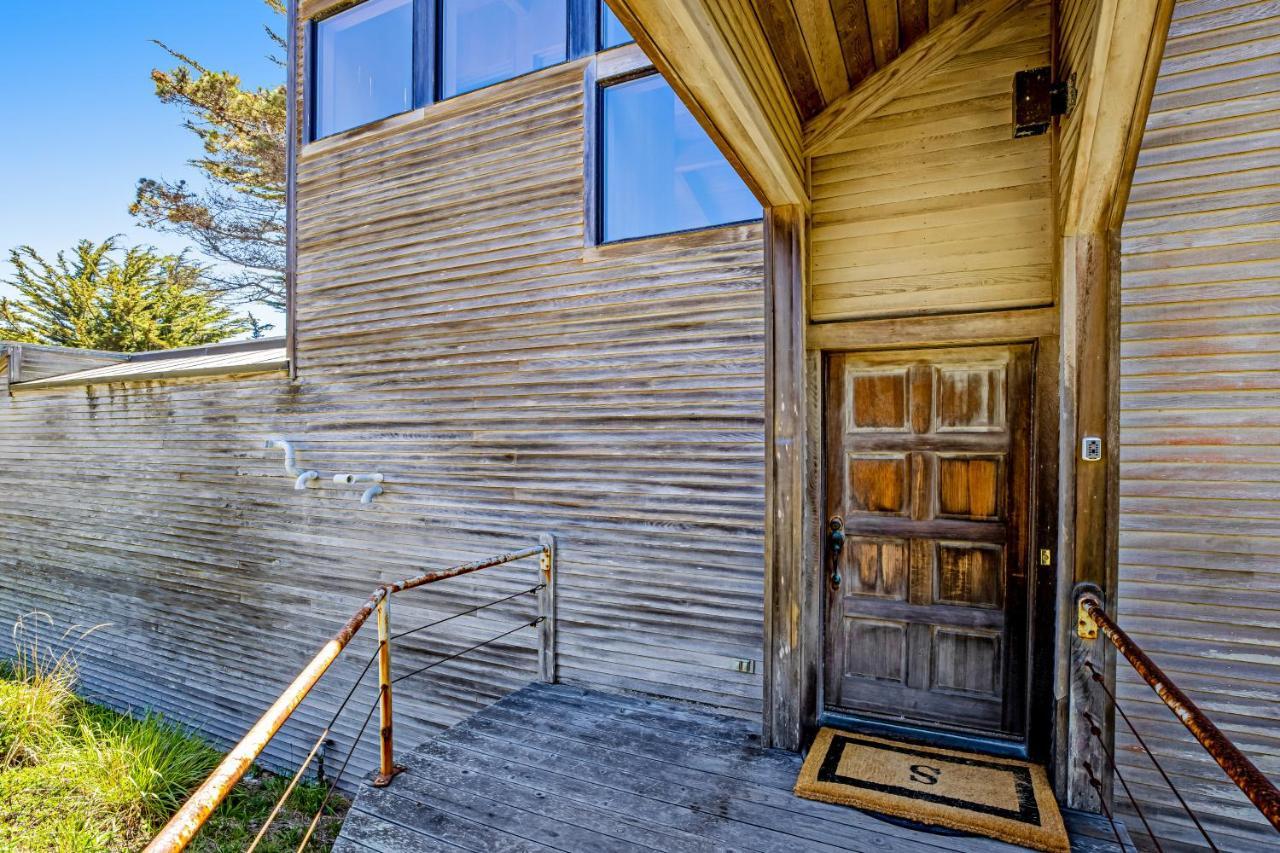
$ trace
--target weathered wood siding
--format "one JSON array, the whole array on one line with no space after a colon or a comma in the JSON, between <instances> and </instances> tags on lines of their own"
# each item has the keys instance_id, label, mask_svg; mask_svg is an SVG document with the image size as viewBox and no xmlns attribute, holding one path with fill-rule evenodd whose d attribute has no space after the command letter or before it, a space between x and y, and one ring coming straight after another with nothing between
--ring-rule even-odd
<instances>
[{"instance_id":1,"label":"weathered wood siding","mask_svg":"<svg viewBox=\"0 0 1280 853\"><path fill-rule=\"evenodd\" d=\"M1048 64L1050 51L1050 5L1033 1L915 87L845 134L829 153L811 159L813 214L811 262L810 320L819 321L1052 305L1053 234L1050 135L1013 139L1010 100L1015 72Z\"/></svg>"},{"instance_id":2,"label":"weathered wood siding","mask_svg":"<svg viewBox=\"0 0 1280 853\"><path fill-rule=\"evenodd\" d=\"M1123 230L1122 306L1120 621L1226 733L1274 779L1280 778L1280 444L1280 96L1280 5L1236 0L1189 0L1176 6ZM1258 851L1276 844L1273 831L1144 685L1122 664L1119 668L1119 698L1223 849ZM1141 795L1169 849L1200 840L1122 725L1117 729L1123 774Z\"/></svg>"},{"instance_id":3,"label":"weathered wood siding","mask_svg":"<svg viewBox=\"0 0 1280 853\"><path fill-rule=\"evenodd\" d=\"M600 247L584 246L584 60L534 74L304 149L299 167L298 382L280 376L33 391L0 401L0 623L33 609L50 613L58 625L111 622L85 641L82 659L87 687L115 703L157 708L227 739L239 734L377 583L505 550L552 531L559 541L559 674L567 682L700 702L749 717L760 714L763 547L763 346L761 229L750 225ZM450 724L537 675L533 632L527 631L397 687L398 738L407 749L430 728ZM533 583L534 565L527 563L397 597L392 619L403 628ZM460 620L396 648L398 670L430 662L427 649L457 650L529 618L533 602L522 598L494 614ZM299 493L263 440L274 434L298 441L300 465L323 472L380 471L386 493L362 508L358 491L324 483ZM370 647L368 637L273 752L275 761L296 759L303 735L314 734ZM368 688L351 723L358 725L373 691Z\"/></svg>"}]
</instances>

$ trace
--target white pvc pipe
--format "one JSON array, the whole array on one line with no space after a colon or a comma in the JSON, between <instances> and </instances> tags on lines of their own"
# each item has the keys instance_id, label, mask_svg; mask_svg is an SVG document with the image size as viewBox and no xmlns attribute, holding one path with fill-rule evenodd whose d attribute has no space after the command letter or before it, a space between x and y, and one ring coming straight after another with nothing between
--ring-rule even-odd
<instances>
[{"instance_id":1,"label":"white pvc pipe","mask_svg":"<svg viewBox=\"0 0 1280 853\"><path fill-rule=\"evenodd\" d=\"M266 440L265 447L269 449L274 448L283 449L285 456L284 465L287 473L296 478L295 489L300 490L305 490L308 483L319 478L320 474L313 470L303 471L298 469L296 465L296 452L293 446L288 440L278 437L273 437Z\"/></svg>"},{"instance_id":2,"label":"white pvc pipe","mask_svg":"<svg viewBox=\"0 0 1280 853\"><path fill-rule=\"evenodd\" d=\"M379 473L367 473L365 474L338 474L333 477L334 483L340 485L351 485L367 483L382 483L385 477Z\"/></svg>"}]
</instances>

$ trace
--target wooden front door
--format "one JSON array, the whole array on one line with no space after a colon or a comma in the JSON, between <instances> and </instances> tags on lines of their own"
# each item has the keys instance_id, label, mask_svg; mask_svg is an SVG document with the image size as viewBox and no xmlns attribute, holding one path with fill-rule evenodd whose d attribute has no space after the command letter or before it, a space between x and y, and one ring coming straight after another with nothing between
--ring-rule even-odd
<instances>
[{"instance_id":1,"label":"wooden front door","mask_svg":"<svg viewBox=\"0 0 1280 853\"><path fill-rule=\"evenodd\" d=\"M1027 641L1032 359L1030 345L837 354L829 358L825 417L827 534L824 567L827 596L825 668L826 705L833 710L918 725L968 728L985 735L1020 735L1025 725ZM829 527L842 519L843 545Z\"/></svg>"}]
</instances>

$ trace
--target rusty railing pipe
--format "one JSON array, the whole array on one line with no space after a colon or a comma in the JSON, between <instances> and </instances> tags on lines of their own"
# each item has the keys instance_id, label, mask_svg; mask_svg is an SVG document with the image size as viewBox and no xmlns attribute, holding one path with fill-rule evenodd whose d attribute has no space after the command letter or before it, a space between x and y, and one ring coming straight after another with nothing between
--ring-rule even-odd
<instances>
[{"instance_id":1,"label":"rusty railing pipe","mask_svg":"<svg viewBox=\"0 0 1280 853\"><path fill-rule=\"evenodd\" d=\"M144 853L178 853L186 847L321 678L371 616L392 594L541 554L547 551L547 546L540 545L421 575L380 587L312 659L301 672L145 848ZM384 635L387 645L386 672L380 674L389 678L389 635ZM390 709L388 684L384 710L389 717ZM389 734L390 723L385 716L382 721Z\"/></svg>"},{"instance_id":2,"label":"rusty railing pipe","mask_svg":"<svg viewBox=\"0 0 1280 853\"><path fill-rule=\"evenodd\" d=\"M1280 791L1163 672L1119 625L1110 618L1097 598L1087 593L1080 597L1078 605L1081 613L1091 619L1230 778L1276 829L1280 831ZM1081 625L1082 631L1090 626Z\"/></svg>"},{"instance_id":3,"label":"rusty railing pipe","mask_svg":"<svg viewBox=\"0 0 1280 853\"><path fill-rule=\"evenodd\" d=\"M368 619L378 604L388 593L384 587L374 593L367 602L326 644L179 810L145 849L144 853L175 853L184 849L304 699Z\"/></svg>"}]
</instances>

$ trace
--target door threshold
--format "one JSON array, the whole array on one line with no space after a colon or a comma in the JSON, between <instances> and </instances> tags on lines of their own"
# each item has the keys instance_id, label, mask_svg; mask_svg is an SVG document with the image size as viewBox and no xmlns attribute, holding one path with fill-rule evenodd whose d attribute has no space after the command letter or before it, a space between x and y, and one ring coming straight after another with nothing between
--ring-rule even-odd
<instances>
[{"instance_id":1,"label":"door threshold","mask_svg":"<svg viewBox=\"0 0 1280 853\"><path fill-rule=\"evenodd\" d=\"M966 751L999 757L1029 760L1029 752L1025 742L983 735L944 730L906 723L889 721L840 711L826 710L819 717L819 725L883 737L911 741L929 746Z\"/></svg>"}]
</instances>

